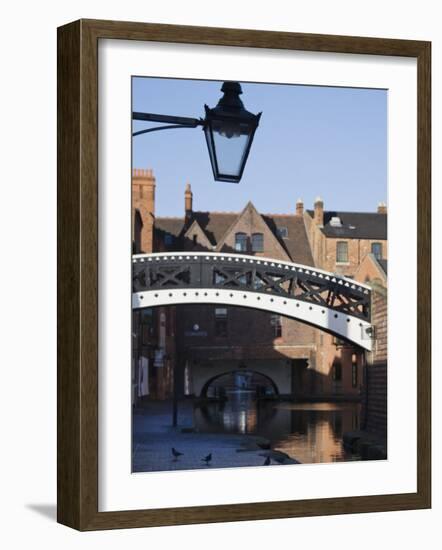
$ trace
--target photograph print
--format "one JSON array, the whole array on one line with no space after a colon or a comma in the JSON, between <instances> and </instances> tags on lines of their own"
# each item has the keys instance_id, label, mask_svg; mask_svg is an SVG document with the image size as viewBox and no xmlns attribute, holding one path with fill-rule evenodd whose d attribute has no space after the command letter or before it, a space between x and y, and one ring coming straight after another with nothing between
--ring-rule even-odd
<instances>
[{"instance_id":1,"label":"photograph print","mask_svg":"<svg viewBox=\"0 0 442 550\"><path fill-rule=\"evenodd\" d=\"M132 445L132 472L284 466L387 459L387 99L387 90L269 83L180 79L134 76L132 82L132 243L132 341Z\"/></svg>"}]
</instances>

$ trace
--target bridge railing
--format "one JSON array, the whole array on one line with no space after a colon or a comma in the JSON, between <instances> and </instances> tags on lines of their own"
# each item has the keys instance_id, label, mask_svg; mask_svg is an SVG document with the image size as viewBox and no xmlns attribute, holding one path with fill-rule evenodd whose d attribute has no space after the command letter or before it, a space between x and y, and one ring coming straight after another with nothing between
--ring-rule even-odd
<instances>
[{"instance_id":1,"label":"bridge railing","mask_svg":"<svg viewBox=\"0 0 442 550\"><path fill-rule=\"evenodd\" d=\"M235 254L192 252L194 253L164 253L133 255L133 292L142 292L151 290L197 288L224 289L241 290L290 298L323 306L370 322L371 287L347 278L309 266L275 260L275 259Z\"/></svg>"}]
</instances>

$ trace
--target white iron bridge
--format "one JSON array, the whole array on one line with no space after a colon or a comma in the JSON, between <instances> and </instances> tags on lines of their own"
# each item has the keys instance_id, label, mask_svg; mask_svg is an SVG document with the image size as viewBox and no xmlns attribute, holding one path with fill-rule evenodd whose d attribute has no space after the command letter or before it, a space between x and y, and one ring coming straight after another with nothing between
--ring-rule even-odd
<instances>
[{"instance_id":1,"label":"white iron bridge","mask_svg":"<svg viewBox=\"0 0 442 550\"><path fill-rule=\"evenodd\" d=\"M138 254L133 256L133 284L132 305L134 309L183 304L209 304L248 307L282 315L316 327L370 351L373 345L371 318L371 287L351 279L309 266L267 258L238 254L196 252L188 253L171 253Z\"/></svg>"}]
</instances>

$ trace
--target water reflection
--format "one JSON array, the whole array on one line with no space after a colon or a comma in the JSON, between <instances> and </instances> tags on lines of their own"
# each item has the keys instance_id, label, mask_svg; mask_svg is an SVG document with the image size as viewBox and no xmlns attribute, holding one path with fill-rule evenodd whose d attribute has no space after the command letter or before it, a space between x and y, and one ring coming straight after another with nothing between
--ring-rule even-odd
<instances>
[{"instance_id":1,"label":"water reflection","mask_svg":"<svg viewBox=\"0 0 442 550\"><path fill-rule=\"evenodd\" d=\"M359 429L360 415L360 405L356 403L332 403L328 402L312 403L295 403L287 401L272 401L256 399L256 393L250 390L228 389L223 401L211 402L197 407L195 411L195 425L199 432L237 433L258 435L269 440L273 449L282 451L304 463L311 463L359 460L360 457L345 450L342 443L343 432Z\"/></svg>"}]
</instances>

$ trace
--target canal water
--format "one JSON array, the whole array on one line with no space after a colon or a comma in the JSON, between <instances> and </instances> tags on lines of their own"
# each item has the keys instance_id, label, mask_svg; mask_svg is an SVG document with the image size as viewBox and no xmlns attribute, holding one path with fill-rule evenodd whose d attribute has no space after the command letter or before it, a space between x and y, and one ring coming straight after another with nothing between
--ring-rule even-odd
<instances>
[{"instance_id":1,"label":"canal water","mask_svg":"<svg viewBox=\"0 0 442 550\"><path fill-rule=\"evenodd\" d=\"M223 401L214 401L199 405L195 410L195 428L201 433L226 433L249 434L261 437L270 441L272 449L281 451L303 463L322 463L342 461L360 460L359 456L344 449L342 441L343 433L359 429L360 421L360 403L314 402L299 402L256 399L255 391L234 389L228 390Z\"/></svg>"}]
</instances>

